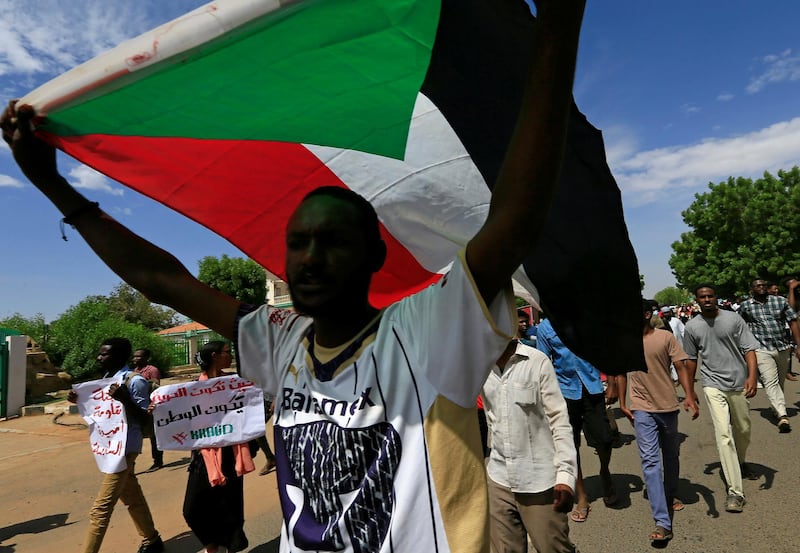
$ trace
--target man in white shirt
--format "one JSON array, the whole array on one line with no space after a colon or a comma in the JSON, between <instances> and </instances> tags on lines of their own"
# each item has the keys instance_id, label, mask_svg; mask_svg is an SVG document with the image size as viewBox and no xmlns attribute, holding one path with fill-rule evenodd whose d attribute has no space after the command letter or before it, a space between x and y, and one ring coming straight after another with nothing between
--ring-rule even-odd
<instances>
[{"instance_id":1,"label":"man in white shirt","mask_svg":"<svg viewBox=\"0 0 800 553\"><path fill-rule=\"evenodd\" d=\"M527 534L536 550L561 553L576 551L569 537L569 528L566 514L572 508L577 470L577 457L566 405L550 360L541 352L520 342L512 341L491 371L483 389L483 401L489 425L492 447L487 467L490 517L490 538L493 551L508 553L527 553Z\"/></svg>"},{"instance_id":2,"label":"man in white shirt","mask_svg":"<svg viewBox=\"0 0 800 553\"><path fill-rule=\"evenodd\" d=\"M668 307L661 308L662 319L668 324L671 331L680 344L683 340L685 325L679 318L675 317L672 308Z\"/></svg>"}]
</instances>

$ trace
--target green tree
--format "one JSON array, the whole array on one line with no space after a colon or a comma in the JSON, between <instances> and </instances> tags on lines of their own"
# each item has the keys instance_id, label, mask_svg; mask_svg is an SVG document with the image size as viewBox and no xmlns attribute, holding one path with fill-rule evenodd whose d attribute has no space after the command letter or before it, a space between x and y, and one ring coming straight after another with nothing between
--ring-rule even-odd
<instances>
[{"instance_id":1,"label":"green tree","mask_svg":"<svg viewBox=\"0 0 800 553\"><path fill-rule=\"evenodd\" d=\"M126 283L119 283L112 291L107 300L111 313L115 313L128 322L140 325L153 331L163 330L177 325L180 318L174 310L153 304L142 294Z\"/></svg>"},{"instance_id":2,"label":"green tree","mask_svg":"<svg viewBox=\"0 0 800 553\"><path fill-rule=\"evenodd\" d=\"M48 326L45 321L43 314L39 313L31 317L26 317L18 313L14 313L13 315L4 319L0 319L0 327L12 329L17 331L31 338L40 345L44 345L47 339L48 330Z\"/></svg>"},{"instance_id":3,"label":"green tree","mask_svg":"<svg viewBox=\"0 0 800 553\"><path fill-rule=\"evenodd\" d=\"M670 306L674 305L678 305L691 302L692 296L687 290L671 286L673 287L668 287L661 290L654 295L654 300L658 302L661 305L666 305Z\"/></svg>"},{"instance_id":4,"label":"green tree","mask_svg":"<svg viewBox=\"0 0 800 553\"><path fill-rule=\"evenodd\" d=\"M643 274L641 274L639 275L640 285L640 290L642 290L643 292L645 285L645 279Z\"/></svg>"},{"instance_id":5,"label":"green tree","mask_svg":"<svg viewBox=\"0 0 800 553\"><path fill-rule=\"evenodd\" d=\"M684 222L693 230L681 235L681 240L671 244L674 252L669 261L679 287L691 289L698 284L706 282L716 284L718 295L725 297L747 294L751 280L757 277L778 281L782 276L800 272L800 168L795 167L789 171L778 171L777 178L768 173L756 180L739 177L715 184L710 183L708 192L695 194L695 201L682 214Z\"/></svg>"},{"instance_id":6,"label":"green tree","mask_svg":"<svg viewBox=\"0 0 800 553\"><path fill-rule=\"evenodd\" d=\"M225 293L243 302L258 305L263 304L266 299L266 270L253 260L246 258L233 258L223 254L220 258L210 256L204 257L199 263L198 279L212 287Z\"/></svg>"},{"instance_id":7,"label":"green tree","mask_svg":"<svg viewBox=\"0 0 800 553\"><path fill-rule=\"evenodd\" d=\"M70 308L50 325L50 338L44 348L53 363L76 378L81 379L93 374L96 368L95 360L100 343L105 339L111 337L125 337L131 341L133 348L146 348L151 350L153 363L165 372L170 368L170 347L166 342L144 326L127 321L119 314L113 311L107 298L100 296L90 296Z\"/></svg>"}]
</instances>

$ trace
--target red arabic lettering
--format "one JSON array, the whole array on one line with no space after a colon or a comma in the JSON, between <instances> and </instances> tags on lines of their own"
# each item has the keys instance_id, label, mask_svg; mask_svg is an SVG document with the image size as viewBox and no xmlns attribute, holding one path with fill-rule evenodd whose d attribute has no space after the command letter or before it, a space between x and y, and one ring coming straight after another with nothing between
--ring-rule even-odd
<instances>
[{"instance_id":1,"label":"red arabic lettering","mask_svg":"<svg viewBox=\"0 0 800 553\"><path fill-rule=\"evenodd\" d=\"M106 406L100 404L94 406L93 415L96 418L100 418L104 417L109 419L116 415L120 415L122 412L122 404L116 401L112 401Z\"/></svg>"},{"instance_id":2,"label":"red arabic lettering","mask_svg":"<svg viewBox=\"0 0 800 553\"><path fill-rule=\"evenodd\" d=\"M272 324L282 325L289 317L292 313L291 311L283 309L272 309L269 314L269 322Z\"/></svg>"},{"instance_id":3,"label":"red arabic lettering","mask_svg":"<svg viewBox=\"0 0 800 553\"><path fill-rule=\"evenodd\" d=\"M105 388L98 388L94 390L93 389L91 397L93 400L100 401L110 401L114 399L107 393Z\"/></svg>"}]
</instances>

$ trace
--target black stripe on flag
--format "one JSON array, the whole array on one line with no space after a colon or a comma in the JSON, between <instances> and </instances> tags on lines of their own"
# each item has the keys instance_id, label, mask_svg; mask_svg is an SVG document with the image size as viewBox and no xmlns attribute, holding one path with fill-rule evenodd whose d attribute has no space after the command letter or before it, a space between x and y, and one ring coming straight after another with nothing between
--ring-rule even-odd
<instances>
[{"instance_id":1,"label":"black stripe on flag","mask_svg":"<svg viewBox=\"0 0 800 553\"><path fill-rule=\"evenodd\" d=\"M602 136L573 105L569 126L567 150L558 190L551 207L541 239L524 263L525 270L539 291L543 305L559 336L568 347L606 373L612 375L645 368L641 332L641 298L638 264L625 226L620 192L607 164ZM524 1L443 0L442 12L431 63L422 90L438 107L460 138L488 184L495 182L519 110L527 66L532 52L531 39L536 23ZM612 306L613 316L600 316L605 306Z\"/></svg>"}]
</instances>

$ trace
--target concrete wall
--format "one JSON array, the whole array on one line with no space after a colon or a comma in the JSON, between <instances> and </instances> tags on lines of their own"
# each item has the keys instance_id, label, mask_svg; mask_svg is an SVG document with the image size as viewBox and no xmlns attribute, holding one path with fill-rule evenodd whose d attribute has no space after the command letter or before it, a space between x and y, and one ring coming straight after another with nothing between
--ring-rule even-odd
<instances>
[{"instance_id":1,"label":"concrete wall","mask_svg":"<svg viewBox=\"0 0 800 553\"><path fill-rule=\"evenodd\" d=\"M6 416L9 417L20 415L22 408L25 404L26 380L26 362L27 340L27 336L7 336L6 339L9 349L8 383L6 412Z\"/></svg>"}]
</instances>

